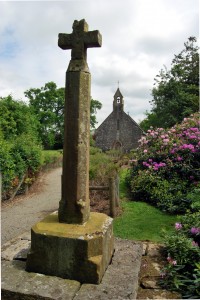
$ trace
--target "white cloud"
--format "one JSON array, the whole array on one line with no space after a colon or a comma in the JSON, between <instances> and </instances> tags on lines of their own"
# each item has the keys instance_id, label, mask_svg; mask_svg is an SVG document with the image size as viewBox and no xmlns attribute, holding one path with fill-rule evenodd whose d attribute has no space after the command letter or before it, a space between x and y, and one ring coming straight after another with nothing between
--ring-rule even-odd
<instances>
[{"instance_id":1,"label":"white cloud","mask_svg":"<svg viewBox=\"0 0 200 300\"><path fill-rule=\"evenodd\" d=\"M174 54L178 54L183 48L184 43L188 37L198 35L198 0L156 0L152 1L146 0L81 0L73 1L0 1L0 37L1 41L0 50L0 96L5 96L10 93L17 98L24 98L23 92L29 88L42 86L49 81L54 81L59 87L64 86L65 74L70 57L70 51L63 51L57 46L58 32L72 33L73 20L85 18L89 25L90 30L98 29L104 38L102 48L88 49L88 62L92 77L92 97L101 101L104 106L97 116L100 123L104 120L112 110L113 96L118 86L117 82L120 81L120 88L125 100L125 110L137 121L142 119L146 110L150 109L149 100L151 100L151 90L153 86L153 80L165 63L169 68Z\"/></svg>"}]
</instances>

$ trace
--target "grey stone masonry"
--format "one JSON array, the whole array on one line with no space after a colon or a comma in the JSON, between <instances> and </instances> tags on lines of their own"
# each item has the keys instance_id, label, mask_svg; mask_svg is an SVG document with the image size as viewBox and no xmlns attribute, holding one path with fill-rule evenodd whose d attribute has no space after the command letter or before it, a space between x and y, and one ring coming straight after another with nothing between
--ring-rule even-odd
<instances>
[{"instance_id":1,"label":"grey stone masonry","mask_svg":"<svg viewBox=\"0 0 200 300\"><path fill-rule=\"evenodd\" d=\"M143 133L142 129L139 126L129 115L124 112L124 102L122 94L118 88L114 96L113 107L113 111L103 122L96 130L94 135L96 146L100 148L105 151L112 149L119 149L124 152L128 152L132 149L136 148L138 145L138 141L141 137Z\"/></svg>"},{"instance_id":2,"label":"grey stone masonry","mask_svg":"<svg viewBox=\"0 0 200 300\"><path fill-rule=\"evenodd\" d=\"M142 243L127 240L117 239L115 241L116 248L113 257L112 262L108 267L102 281L99 285L93 284L82 284L75 280L64 279L54 276L48 276L38 273L33 272L29 273L25 271L26 258L29 247L30 237L30 231L10 241L2 246L2 265L1 269L2 273L1 282L1 300L41 300L45 299L54 300L84 300L93 299L106 300L104 299L121 300L136 299L138 287L138 276L141 264L142 250ZM28 242L25 245L24 241Z\"/></svg>"}]
</instances>

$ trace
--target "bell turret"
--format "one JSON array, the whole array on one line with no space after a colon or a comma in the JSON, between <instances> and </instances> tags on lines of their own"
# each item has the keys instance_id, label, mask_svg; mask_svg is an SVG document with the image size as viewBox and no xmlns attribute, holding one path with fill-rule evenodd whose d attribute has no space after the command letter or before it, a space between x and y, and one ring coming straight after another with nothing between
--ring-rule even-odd
<instances>
[{"instance_id":1,"label":"bell turret","mask_svg":"<svg viewBox=\"0 0 200 300\"><path fill-rule=\"evenodd\" d=\"M113 106L113 110L122 110L123 112L124 108L124 104L123 97L119 89L120 88L118 88L114 96Z\"/></svg>"}]
</instances>

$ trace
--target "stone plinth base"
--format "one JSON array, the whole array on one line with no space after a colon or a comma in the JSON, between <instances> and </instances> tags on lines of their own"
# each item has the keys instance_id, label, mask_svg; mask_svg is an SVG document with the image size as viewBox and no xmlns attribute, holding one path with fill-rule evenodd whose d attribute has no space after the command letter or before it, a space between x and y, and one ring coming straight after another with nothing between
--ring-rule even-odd
<instances>
[{"instance_id":1,"label":"stone plinth base","mask_svg":"<svg viewBox=\"0 0 200 300\"><path fill-rule=\"evenodd\" d=\"M105 271L109 264L113 255L114 247L113 237L112 218L111 218L104 214L96 213L91 213L88 221L82 225L59 223L57 212L48 216L31 228L31 250L27 257L26 271L56 276L63 278L76 280L82 283L100 283Z\"/></svg>"},{"instance_id":2,"label":"stone plinth base","mask_svg":"<svg viewBox=\"0 0 200 300\"><path fill-rule=\"evenodd\" d=\"M1 269L2 278L1 279L1 299L4 300L56 300L87 300L91 299L106 300L132 300L137 299L138 275L140 268L142 252L142 244L138 242L118 239L115 239L115 249L111 264L108 267L100 284L81 284L77 281L65 279L53 276L47 276L42 274L27 272L25 271L26 259L26 254L29 246L24 244L24 240L30 241L29 232L18 237L3 245L3 253Z\"/></svg>"}]
</instances>

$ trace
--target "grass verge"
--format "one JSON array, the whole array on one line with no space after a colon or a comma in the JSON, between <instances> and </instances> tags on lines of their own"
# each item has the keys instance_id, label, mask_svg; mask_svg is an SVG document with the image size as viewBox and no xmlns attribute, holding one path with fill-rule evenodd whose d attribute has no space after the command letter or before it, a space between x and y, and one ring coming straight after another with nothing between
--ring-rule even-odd
<instances>
[{"instance_id":1,"label":"grass verge","mask_svg":"<svg viewBox=\"0 0 200 300\"><path fill-rule=\"evenodd\" d=\"M154 207L144 202L140 202L130 201L125 197L127 193L126 192L125 177L128 169L123 169L120 175L120 195L123 212L121 216L114 219L114 235L121 238L126 239L143 240L147 240L155 242L163 242L162 231L172 232L174 224L177 220L177 216L168 215Z\"/></svg>"}]
</instances>

